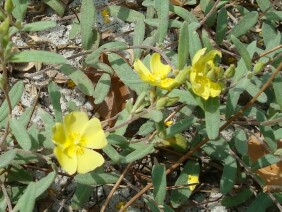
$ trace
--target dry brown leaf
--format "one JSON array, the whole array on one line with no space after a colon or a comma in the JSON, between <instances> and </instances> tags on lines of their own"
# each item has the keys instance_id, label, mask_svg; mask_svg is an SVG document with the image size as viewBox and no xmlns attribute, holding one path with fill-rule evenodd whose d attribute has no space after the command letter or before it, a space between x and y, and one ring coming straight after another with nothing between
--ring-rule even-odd
<instances>
[{"instance_id":1,"label":"dry brown leaf","mask_svg":"<svg viewBox=\"0 0 282 212\"><path fill-rule=\"evenodd\" d=\"M266 185L277 185L282 186L282 161L260 169L255 172L264 180ZM248 145L248 153L252 161L254 162L258 159L266 154L270 153L269 152L266 148L255 136L251 135L249 138ZM281 148L282 146L282 142L280 139L278 142L278 147Z\"/></svg>"}]
</instances>

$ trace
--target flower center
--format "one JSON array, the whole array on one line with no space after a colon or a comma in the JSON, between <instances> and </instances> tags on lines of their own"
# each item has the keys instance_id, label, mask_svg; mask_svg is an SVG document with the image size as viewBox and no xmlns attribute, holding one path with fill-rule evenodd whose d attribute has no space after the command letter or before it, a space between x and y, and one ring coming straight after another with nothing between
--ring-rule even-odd
<instances>
[{"instance_id":1,"label":"flower center","mask_svg":"<svg viewBox=\"0 0 282 212\"><path fill-rule=\"evenodd\" d=\"M73 132L69 134L69 138L70 144L67 148L66 151L68 156L71 157L72 157L78 154L81 155L84 153L83 142L84 144L85 140L81 135L82 134L75 132Z\"/></svg>"}]
</instances>

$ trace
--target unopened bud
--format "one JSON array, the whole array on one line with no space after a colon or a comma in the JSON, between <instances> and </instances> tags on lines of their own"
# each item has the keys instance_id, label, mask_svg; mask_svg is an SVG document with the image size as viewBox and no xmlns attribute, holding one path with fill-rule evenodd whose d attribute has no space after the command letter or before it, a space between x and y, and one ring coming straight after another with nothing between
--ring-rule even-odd
<instances>
[{"instance_id":1,"label":"unopened bud","mask_svg":"<svg viewBox=\"0 0 282 212\"><path fill-rule=\"evenodd\" d=\"M13 1L11 0L6 0L5 3L4 8L6 12L7 10L7 13L12 13L13 7L14 9Z\"/></svg>"},{"instance_id":2,"label":"unopened bud","mask_svg":"<svg viewBox=\"0 0 282 212\"><path fill-rule=\"evenodd\" d=\"M257 74L261 72L264 68L265 67L265 63L261 62L257 62L254 66L253 70L255 74Z\"/></svg>"},{"instance_id":3,"label":"unopened bud","mask_svg":"<svg viewBox=\"0 0 282 212\"><path fill-rule=\"evenodd\" d=\"M174 104L178 102L179 98L180 97L168 97L168 100L166 106L169 106L167 107L172 106L174 105Z\"/></svg>"},{"instance_id":4,"label":"unopened bud","mask_svg":"<svg viewBox=\"0 0 282 212\"><path fill-rule=\"evenodd\" d=\"M10 22L9 18L7 17L0 25L0 32L2 36L7 34L9 30Z\"/></svg>"},{"instance_id":5,"label":"unopened bud","mask_svg":"<svg viewBox=\"0 0 282 212\"><path fill-rule=\"evenodd\" d=\"M215 68L215 71L217 79L221 79L224 75L224 71L222 67L219 67Z\"/></svg>"},{"instance_id":6,"label":"unopened bud","mask_svg":"<svg viewBox=\"0 0 282 212\"><path fill-rule=\"evenodd\" d=\"M213 69L211 69L207 74L206 76L213 81L216 81L216 77L215 70Z\"/></svg>"},{"instance_id":7,"label":"unopened bud","mask_svg":"<svg viewBox=\"0 0 282 212\"><path fill-rule=\"evenodd\" d=\"M0 10L0 21L4 21L6 17L7 16L3 13L4 12Z\"/></svg>"},{"instance_id":8,"label":"unopened bud","mask_svg":"<svg viewBox=\"0 0 282 212\"><path fill-rule=\"evenodd\" d=\"M235 65L233 64L231 64L228 69L224 72L224 77L228 79L232 78L234 76L235 72Z\"/></svg>"},{"instance_id":9,"label":"unopened bud","mask_svg":"<svg viewBox=\"0 0 282 212\"><path fill-rule=\"evenodd\" d=\"M175 87L177 87L183 83L184 81L188 79L188 75L190 71L191 67L185 67L183 70L179 71L179 72L175 78Z\"/></svg>"},{"instance_id":10,"label":"unopened bud","mask_svg":"<svg viewBox=\"0 0 282 212\"><path fill-rule=\"evenodd\" d=\"M156 103L156 109L160 110L164 108L168 102L169 98L170 97L162 97L158 99Z\"/></svg>"},{"instance_id":11,"label":"unopened bud","mask_svg":"<svg viewBox=\"0 0 282 212\"><path fill-rule=\"evenodd\" d=\"M4 84L5 84L4 78L2 74L0 74L0 88L3 89L4 88Z\"/></svg>"}]
</instances>

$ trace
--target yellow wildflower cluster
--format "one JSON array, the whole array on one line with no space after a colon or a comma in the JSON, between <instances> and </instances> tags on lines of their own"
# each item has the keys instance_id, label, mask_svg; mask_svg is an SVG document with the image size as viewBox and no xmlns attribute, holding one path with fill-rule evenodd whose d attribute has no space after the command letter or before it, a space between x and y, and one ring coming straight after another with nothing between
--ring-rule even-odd
<instances>
[{"instance_id":1,"label":"yellow wildflower cluster","mask_svg":"<svg viewBox=\"0 0 282 212\"><path fill-rule=\"evenodd\" d=\"M171 67L162 63L160 58L160 54L156 53L153 54L150 61L150 71L139 59L134 62L134 68L139 75L142 80L148 83L153 86L156 86L162 89L169 90L179 86L186 79L188 79L188 74L190 70L190 80L192 89L195 94L201 97L206 100L210 97L215 97L220 95L222 88L222 86L215 81L223 76L223 70L219 67L215 65L214 60L217 55L221 58L221 51L213 50L206 53L206 47L198 51L193 58L192 63L192 67L186 67L182 70L173 78L169 77L171 71Z\"/></svg>"},{"instance_id":2,"label":"yellow wildflower cluster","mask_svg":"<svg viewBox=\"0 0 282 212\"><path fill-rule=\"evenodd\" d=\"M95 169L100 166L104 163L104 159L102 155L92 149L101 149L107 145L106 137L100 122L97 118L93 118L89 120L87 114L83 112L73 112L66 115L63 120L63 123L56 123L53 129L53 135L52 139L55 144L54 153L58 161L61 166L68 174L81 173L86 173Z\"/></svg>"},{"instance_id":3,"label":"yellow wildflower cluster","mask_svg":"<svg viewBox=\"0 0 282 212\"><path fill-rule=\"evenodd\" d=\"M182 70L178 73L178 75L173 78L168 77L171 71L171 67L162 63L161 60L160 54L156 53L154 53L151 58L150 63L150 67L151 71L149 71L147 67L138 59L136 60L134 64L134 68L139 75L142 80L150 84L151 85L156 86L162 89L167 90L171 90L176 87L180 85L185 79L187 74L188 74L188 70L187 68Z\"/></svg>"},{"instance_id":4,"label":"yellow wildflower cluster","mask_svg":"<svg viewBox=\"0 0 282 212\"><path fill-rule=\"evenodd\" d=\"M220 95L222 88L220 84L213 81L214 76L218 75L221 71L220 67L215 66L214 60L216 56L217 55L221 57L221 52L216 50L213 50L205 54L207 48L203 48L198 51L193 58L192 62L192 66L190 74L190 81L192 85L192 89L195 94L199 96L200 96L206 100L210 97L215 97Z\"/></svg>"}]
</instances>

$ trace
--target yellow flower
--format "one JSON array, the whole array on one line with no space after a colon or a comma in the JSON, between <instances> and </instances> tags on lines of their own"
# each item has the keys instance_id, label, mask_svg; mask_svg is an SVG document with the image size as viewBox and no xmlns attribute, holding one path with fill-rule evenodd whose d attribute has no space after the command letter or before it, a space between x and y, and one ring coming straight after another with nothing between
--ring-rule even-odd
<instances>
[{"instance_id":1,"label":"yellow flower","mask_svg":"<svg viewBox=\"0 0 282 212\"><path fill-rule=\"evenodd\" d=\"M101 149L107 145L106 138L100 122L97 118L93 118L89 120L87 114L83 112L73 112L66 115L63 120L63 123L56 123L52 130L53 130L53 134L52 139L55 144L54 153L59 163L64 170L70 175L76 172L81 173L86 173L95 169L100 166L104 163L104 159L102 155L91 149Z\"/></svg>"},{"instance_id":2,"label":"yellow flower","mask_svg":"<svg viewBox=\"0 0 282 212\"><path fill-rule=\"evenodd\" d=\"M199 181L199 177L195 175L188 175L188 178L187 183L190 184L196 184L197 183L198 185ZM196 188L196 185L190 185L192 186L188 186L188 189L192 191Z\"/></svg>"},{"instance_id":3,"label":"yellow flower","mask_svg":"<svg viewBox=\"0 0 282 212\"><path fill-rule=\"evenodd\" d=\"M151 85L167 90L171 90L176 87L180 85L184 80L185 79L188 72L187 68L181 71L180 71L178 75L174 78L169 78L168 76L171 70L171 67L162 63L161 60L160 54L156 53L154 53L151 58L150 63L150 67L151 71L150 72L144 64L143 64L141 60L137 59L134 63L134 68L139 75L142 80L150 84Z\"/></svg>"},{"instance_id":4,"label":"yellow flower","mask_svg":"<svg viewBox=\"0 0 282 212\"><path fill-rule=\"evenodd\" d=\"M193 58L192 63L192 68L190 74L190 81L192 85L192 89L195 94L199 96L200 96L206 100L210 97L215 97L220 95L221 89L221 85L218 83L212 81L207 75L212 72L217 72L220 68L215 66L214 61L214 59L217 55L221 57L221 53L217 50L213 50L205 54L206 48L203 48L198 51Z\"/></svg>"}]
</instances>

